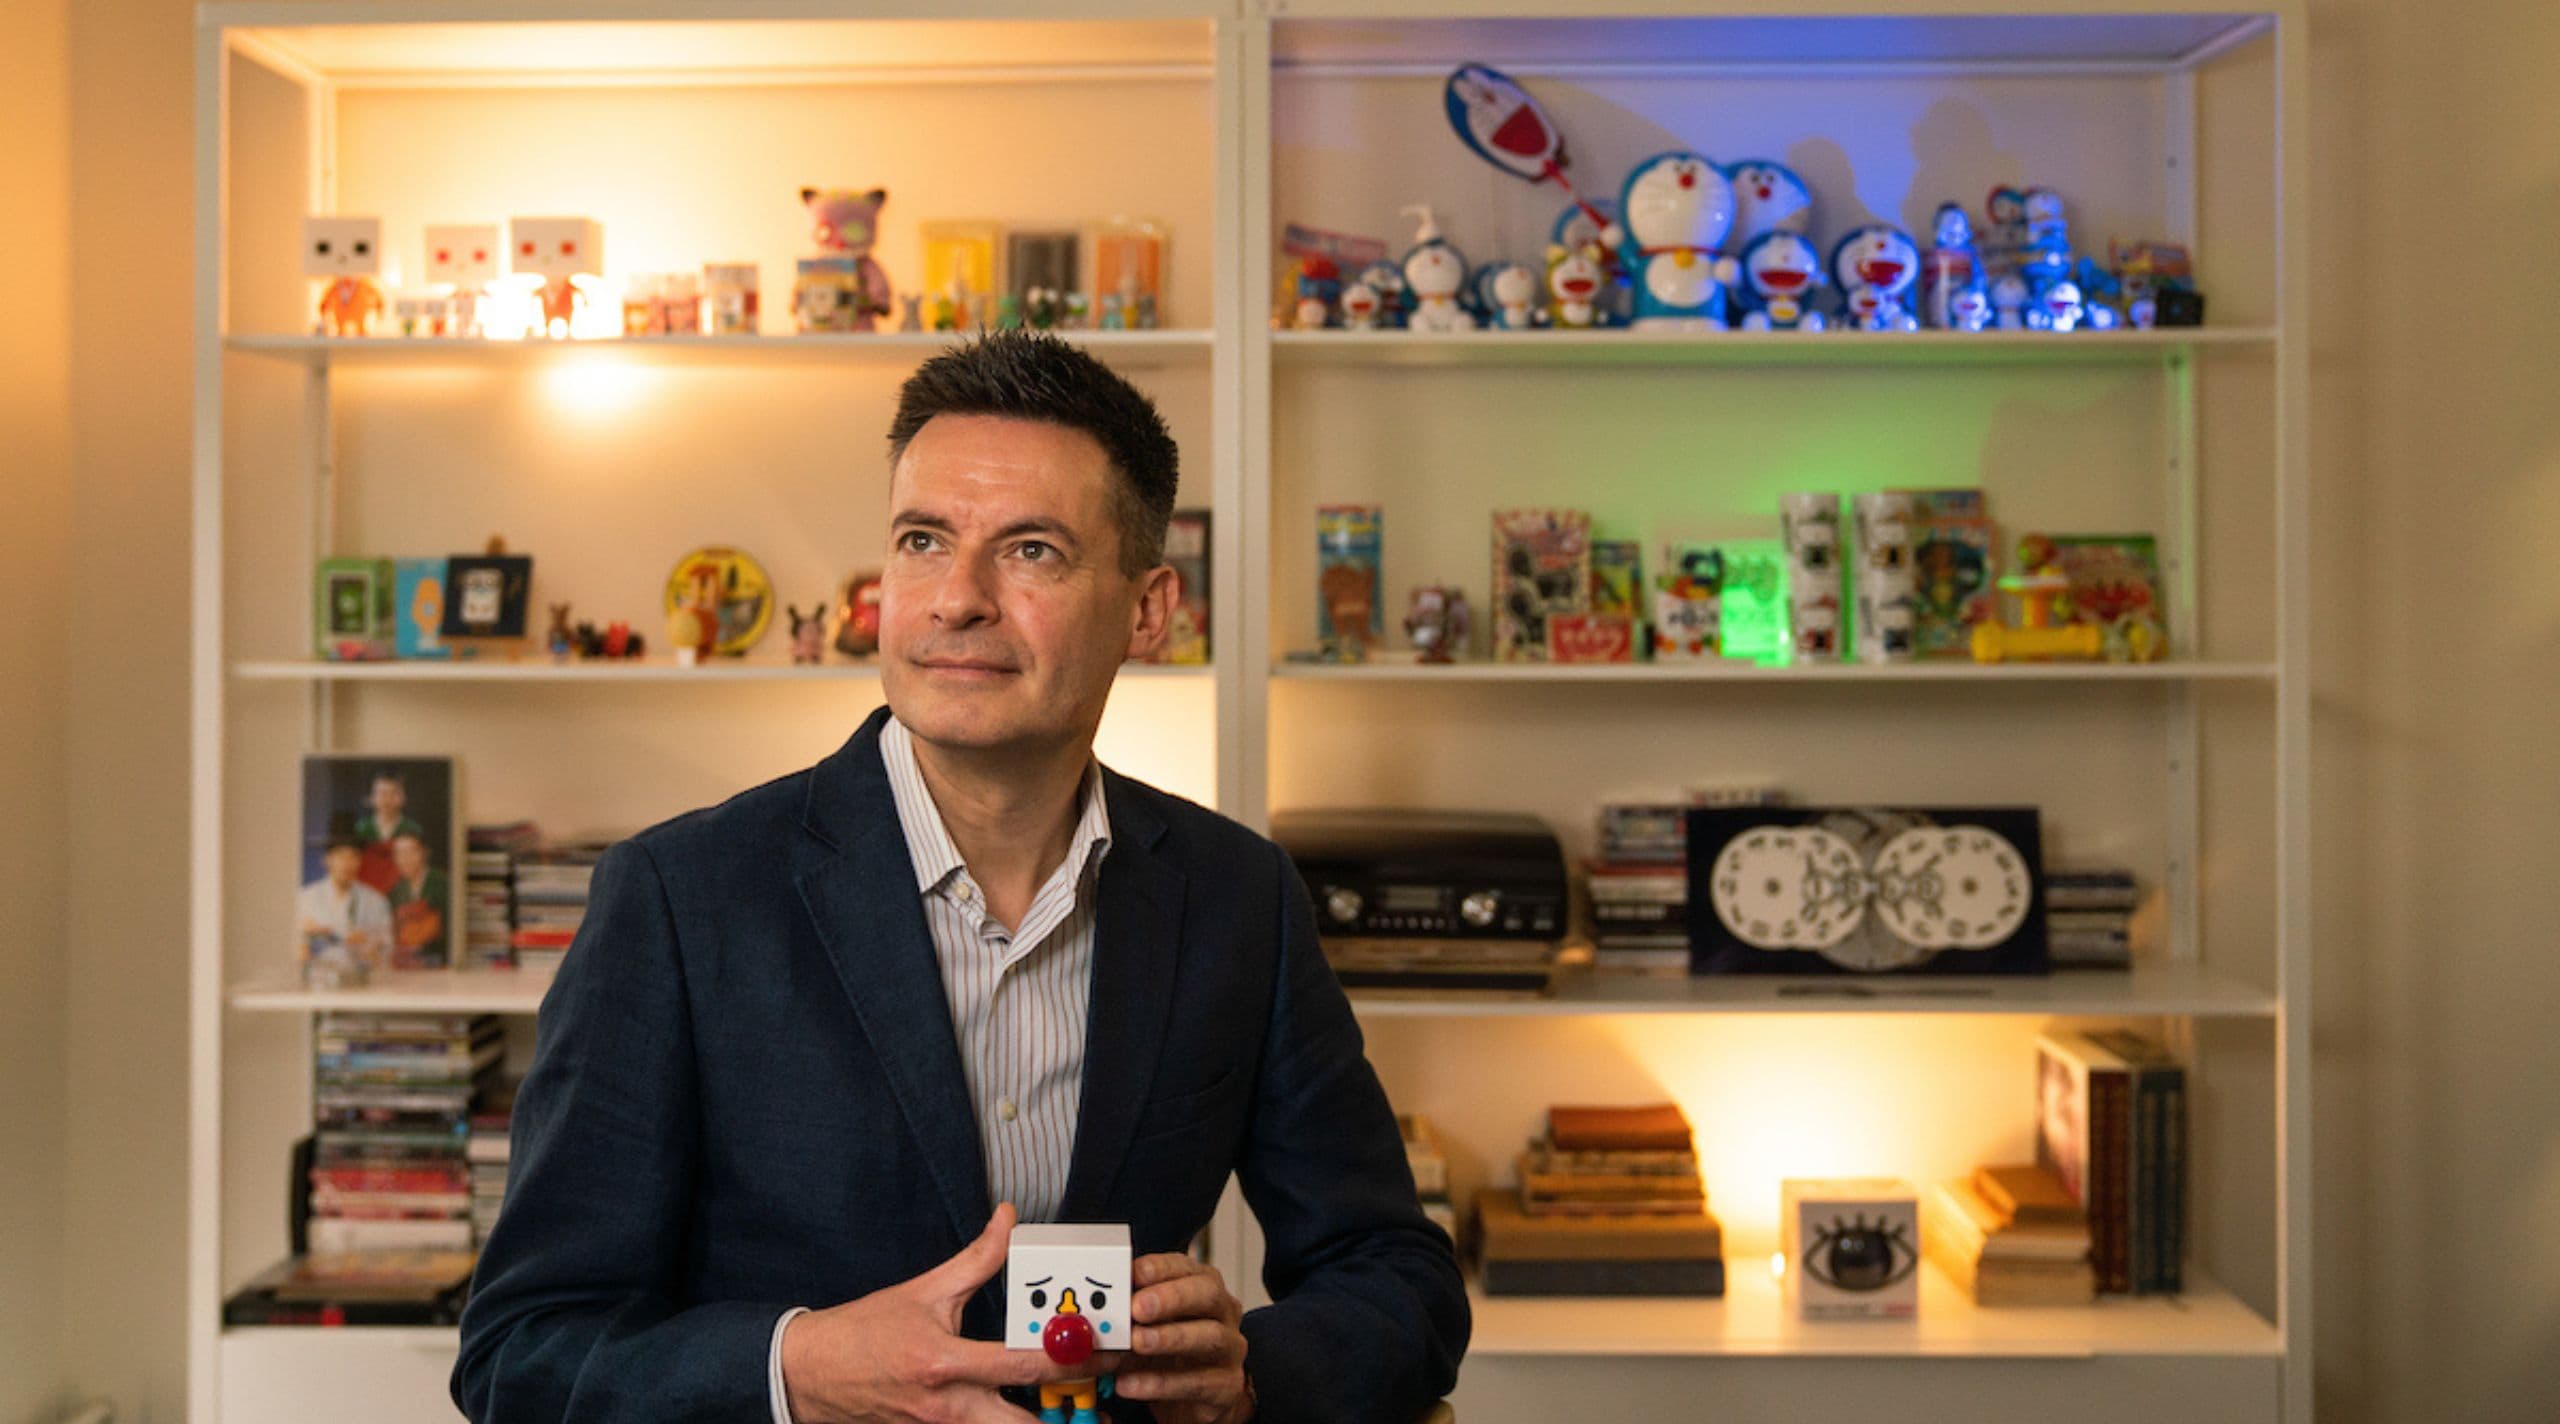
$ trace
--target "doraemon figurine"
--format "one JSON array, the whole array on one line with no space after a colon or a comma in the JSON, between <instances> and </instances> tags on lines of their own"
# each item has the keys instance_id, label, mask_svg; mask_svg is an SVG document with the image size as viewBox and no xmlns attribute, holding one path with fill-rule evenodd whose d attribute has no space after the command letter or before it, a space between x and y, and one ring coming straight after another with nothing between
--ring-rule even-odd
<instances>
[{"instance_id":1,"label":"doraemon figurine","mask_svg":"<svg viewBox=\"0 0 2560 1424\"><path fill-rule=\"evenodd\" d=\"M1868 224L1845 234L1832 252L1829 268L1843 295L1843 326L1856 331L1916 331L1920 325L1910 309L1921 257L1910 236L1887 224Z\"/></svg>"},{"instance_id":2,"label":"doraemon figurine","mask_svg":"<svg viewBox=\"0 0 2560 1424\"><path fill-rule=\"evenodd\" d=\"M1540 290L1539 274L1519 263L1495 263L1478 270L1475 281L1476 304L1489 328L1507 330L1527 330L1537 325L1542 314L1537 301Z\"/></svg>"},{"instance_id":3,"label":"doraemon figurine","mask_svg":"<svg viewBox=\"0 0 2560 1424\"><path fill-rule=\"evenodd\" d=\"M1812 200L1809 188L1793 170L1774 161L1753 159L1732 165L1726 171L1737 209L1730 240L1736 251L1746 249L1760 236L1781 231L1809 236L1812 230Z\"/></svg>"},{"instance_id":4,"label":"doraemon figurine","mask_svg":"<svg viewBox=\"0 0 2560 1424\"><path fill-rule=\"evenodd\" d=\"M2026 311L2026 323L2031 329L2061 332L2070 332L2080 328L2084 320L2084 304L2079 287L2075 282L2065 279L2045 283L2036 289L2034 298Z\"/></svg>"},{"instance_id":5,"label":"doraemon figurine","mask_svg":"<svg viewBox=\"0 0 2560 1424\"><path fill-rule=\"evenodd\" d=\"M1921 282L1921 310L1926 326L1942 330L1981 331L1989 316L1983 269L1974 241L1970 219L1959 203L1945 203L1937 210L1933 222L1933 245L1923 259Z\"/></svg>"},{"instance_id":6,"label":"doraemon figurine","mask_svg":"<svg viewBox=\"0 0 2560 1424\"><path fill-rule=\"evenodd\" d=\"M1602 221L1598 221L1579 204L1566 204L1552 224L1548 251L1550 316L1554 324L1567 324L1552 307L1556 298L1560 254L1587 259L1598 270L1597 286L1574 302L1587 302L1592 308L1592 324L1603 327L1623 326L1629 318L1628 280L1616 246L1606 236L1606 222L1614 220L1614 200L1602 200L1591 205ZM1578 277L1565 277L1561 280L1573 283Z\"/></svg>"},{"instance_id":7,"label":"doraemon figurine","mask_svg":"<svg viewBox=\"0 0 2560 1424\"><path fill-rule=\"evenodd\" d=\"M1621 192L1618 217L1604 235L1620 251L1633 287L1633 326L1656 329L1723 329L1726 325L1726 286L1739 279L1739 263L1717 254L1732 226L1735 206L1731 184L1711 160L1693 152L1671 151L1646 160L1631 172Z\"/></svg>"},{"instance_id":8,"label":"doraemon figurine","mask_svg":"<svg viewBox=\"0 0 2560 1424\"><path fill-rule=\"evenodd\" d=\"M1993 188L1986 199L1986 229L1982 236L1982 251L1987 278L1992 280L2020 269L2027 243L2025 207L2026 191L2004 185Z\"/></svg>"},{"instance_id":9,"label":"doraemon figurine","mask_svg":"<svg viewBox=\"0 0 2560 1424\"><path fill-rule=\"evenodd\" d=\"M1475 330L1478 322L1459 302L1469 272L1465 256L1441 236L1431 209L1426 206L1405 208L1419 217L1415 246L1401 258L1401 272L1414 303L1407 325L1410 330L1435 333Z\"/></svg>"},{"instance_id":10,"label":"doraemon figurine","mask_svg":"<svg viewBox=\"0 0 2560 1424\"><path fill-rule=\"evenodd\" d=\"M1741 327L1750 330L1824 330L1827 323L1824 315L1811 309L1810 299L1814 290L1824 284L1820 255L1808 239L1790 230L1769 231L1752 240L1741 255L1742 284L1752 301L1752 309L1742 318Z\"/></svg>"},{"instance_id":11,"label":"doraemon figurine","mask_svg":"<svg viewBox=\"0 0 2560 1424\"><path fill-rule=\"evenodd\" d=\"M1609 324L1609 313L1604 303L1608 294L1607 276L1599 255L1602 250L1595 242L1571 248L1554 244L1548 248L1544 288L1547 296L1546 317L1549 325L1562 329L1587 329Z\"/></svg>"},{"instance_id":12,"label":"doraemon figurine","mask_svg":"<svg viewBox=\"0 0 2560 1424\"><path fill-rule=\"evenodd\" d=\"M1370 263L1358 274L1357 281L1375 291L1380 300L1377 323L1382 328L1400 329L1406 324L1411 306L1408 290L1400 267L1396 264L1382 259Z\"/></svg>"},{"instance_id":13,"label":"doraemon figurine","mask_svg":"<svg viewBox=\"0 0 2560 1424\"><path fill-rule=\"evenodd\" d=\"M2074 280L2080 290L2083 306L2080 329L2092 331L2112 331L2124 325L2125 321L2118 308L2123 298L2123 287L2116 277L2092 258L2082 257L2074 269Z\"/></svg>"},{"instance_id":14,"label":"doraemon figurine","mask_svg":"<svg viewBox=\"0 0 2560 1424\"><path fill-rule=\"evenodd\" d=\"M1343 287L1339 303L1339 314L1342 327L1351 330L1377 330L1384 304L1379 292L1364 279L1357 279Z\"/></svg>"}]
</instances>

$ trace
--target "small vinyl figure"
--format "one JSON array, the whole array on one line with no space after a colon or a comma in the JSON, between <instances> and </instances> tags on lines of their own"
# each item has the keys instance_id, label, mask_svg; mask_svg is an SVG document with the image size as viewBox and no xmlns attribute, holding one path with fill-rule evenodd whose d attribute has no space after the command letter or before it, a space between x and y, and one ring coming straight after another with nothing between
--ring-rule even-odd
<instances>
[{"instance_id":1,"label":"small vinyl figure","mask_svg":"<svg viewBox=\"0 0 2560 1424\"><path fill-rule=\"evenodd\" d=\"M1027 1224L1014 1226L1009 1242L1004 1291L1007 1305L1006 1344L1010 1350L1038 1350L1057 1364L1071 1367L1085 1363L1099 1351L1128 1349L1133 1253L1126 1224ZM1100 1401L1112 1393L1110 1376L1095 1375L1039 1385L1039 1424L1101 1424Z\"/></svg>"},{"instance_id":2,"label":"small vinyl figure","mask_svg":"<svg viewBox=\"0 0 2560 1424\"><path fill-rule=\"evenodd\" d=\"M849 582L836 611L837 626L833 641L835 650L849 657L869 657L878 650L881 619L881 576L875 572L855 575Z\"/></svg>"},{"instance_id":3,"label":"small vinyl figure","mask_svg":"<svg viewBox=\"0 0 2560 1424\"><path fill-rule=\"evenodd\" d=\"M1409 291L1399 264L1381 259L1370 263L1358 274L1356 281L1373 289L1380 297L1380 326L1399 330L1407 324L1412 306Z\"/></svg>"},{"instance_id":4,"label":"small vinyl figure","mask_svg":"<svg viewBox=\"0 0 2560 1424\"><path fill-rule=\"evenodd\" d=\"M501 235L496 224L434 224L425 228L426 281L444 289L451 313L450 335L477 338L483 331L480 308L484 296L500 276Z\"/></svg>"},{"instance_id":5,"label":"small vinyl figure","mask_svg":"<svg viewBox=\"0 0 2560 1424\"><path fill-rule=\"evenodd\" d=\"M1297 330L1317 330L1330 326L1341 289L1338 268L1331 258L1315 255L1301 258L1293 283L1294 301L1291 313L1291 323Z\"/></svg>"},{"instance_id":6,"label":"small vinyl figure","mask_svg":"<svg viewBox=\"0 0 2560 1424\"><path fill-rule=\"evenodd\" d=\"M1833 251L1829 268L1843 295L1843 323L1851 330L1878 332L1905 332L1918 330L1918 320L1909 307L1919 268L1919 252L1910 238L1898 229L1884 224L1868 224L1845 234Z\"/></svg>"},{"instance_id":7,"label":"small vinyl figure","mask_svg":"<svg viewBox=\"0 0 2560 1424\"><path fill-rule=\"evenodd\" d=\"M550 622L545 641L547 650L554 662L569 662L578 649L577 639L570 622L571 605L566 603L545 604L549 612Z\"/></svg>"},{"instance_id":8,"label":"small vinyl figure","mask_svg":"<svg viewBox=\"0 0 2560 1424\"><path fill-rule=\"evenodd\" d=\"M380 274L380 218L370 217L311 217L304 220L304 274L326 280L317 304L319 334L342 337L366 335L373 319L385 312L385 297L372 280Z\"/></svg>"},{"instance_id":9,"label":"small vinyl figure","mask_svg":"<svg viewBox=\"0 0 2560 1424\"><path fill-rule=\"evenodd\" d=\"M1809 306L1812 292L1824 284L1820 256L1810 241L1796 232L1775 230L1753 239L1742 254L1743 283L1751 295L1753 306L1740 323L1747 330L1825 330L1826 318Z\"/></svg>"},{"instance_id":10,"label":"small vinyl figure","mask_svg":"<svg viewBox=\"0 0 2560 1424\"><path fill-rule=\"evenodd\" d=\"M897 330L902 333L920 333L925 330L922 312L924 300L923 293L901 294L899 298L901 313Z\"/></svg>"},{"instance_id":11,"label":"small vinyl figure","mask_svg":"<svg viewBox=\"0 0 2560 1424\"><path fill-rule=\"evenodd\" d=\"M1940 330L1979 331L1989 317L1982 264L1974 240L1970 218L1960 204L1947 203L1940 206L1933 220L1932 245L1922 260L1921 307L1926 326Z\"/></svg>"},{"instance_id":12,"label":"small vinyl figure","mask_svg":"<svg viewBox=\"0 0 2560 1424\"><path fill-rule=\"evenodd\" d=\"M696 562L688 572L683 597L668 614L666 629L671 649L679 666L694 666L708 661L716 650L720 632L720 578L717 566L706 560Z\"/></svg>"},{"instance_id":13,"label":"small vinyl figure","mask_svg":"<svg viewBox=\"0 0 2560 1424\"><path fill-rule=\"evenodd\" d=\"M1626 179L1618 204L1619 218L1604 229L1604 241L1619 249L1634 290L1633 326L1640 328L1720 330L1727 326L1726 288L1739 279L1739 263L1718 253L1736 219L1734 189L1721 169L1702 154L1672 150L1639 164Z\"/></svg>"},{"instance_id":14,"label":"small vinyl figure","mask_svg":"<svg viewBox=\"0 0 2560 1424\"><path fill-rule=\"evenodd\" d=\"M1454 586L1434 585L1415 588L1410 595L1409 608L1403 622L1404 631L1420 654L1419 662L1444 665L1455 661L1457 653L1465 648L1472 620L1464 591Z\"/></svg>"},{"instance_id":15,"label":"small vinyl figure","mask_svg":"<svg viewBox=\"0 0 2560 1424\"><path fill-rule=\"evenodd\" d=\"M1478 322L1459 301L1469 267L1463 254L1442 236L1429 206L1412 206L1403 210L1419 217L1415 244L1400 261L1401 274L1415 302L1406 326L1417 332L1442 333L1475 330Z\"/></svg>"},{"instance_id":16,"label":"small vinyl figure","mask_svg":"<svg viewBox=\"0 0 2560 1424\"><path fill-rule=\"evenodd\" d=\"M888 196L882 187L864 191L803 187L799 194L813 221L813 238L821 255L845 263L846 326L838 329L871 332L877 319L891 315L892 288L886 273L871 255L879 213Z\"/></svg>"},{"instance_id":17,"label":"small vinyl figure","mask_svg":"<svg viewBox=\"0 0 2560 1424\"><path fill-rule=\"evenodd\" d=\"M1731 239L1742 250L1760 238L1774 232L1786 232L1809 237L1812 230L1812 196L1809 188L1791 168L1771 160L1745 160L1725 170L1736 203Z\"/></svg>"},{"instance_id":18,"label":"small vinyl figure","mask_svg":"<svg viewBox=\"0 0 2560 1424\"><path fill-rule=\"evenodd\" d=\"M714 335L757 335L760 329L760 269L756 263L710 263L702 268L702 286L707 298L709 330Z\"/></svg>"},{"instance_id":19,"label":"small vinyl figure","mask_svg":"<svg viewBox=\"0 0 2560 1424\"><path fill-rule=\"evenodd\" d=\"M1546 313L1548 324L1556 328L1587 329L1605 325L1607 314L1601 304L1608 277L1596 242L1569 247L1560 243L1548 246L1545 285L1548 303Z\"/></svg>"},{"instance_id":20,"label":"small vinyl figure","mask_svg":"<svg viewBox=\"0 0 2560 1424\"><path fill-rule=\"evenodd\" d=\"M578 311L590 300L590 291L602 274L602 226L591 219L576 217L518 217L510 220L511 266L515 275L537 279L540 320L536 335L560 338L570 337Z\"/></svg>"},{"instance_id":21,"label":"small vinyl figure","mask_svg":"<svg viewBox=\"0 0 2560 1424\"><path fill-rule=\"evenodd\" d=\"M2026 322L2031 329L2061 332L2071 332L2084 326L2086 309L2078 283L2067 279L2045 282L2038 288L2035 299L2026 314Z\"/></svg>"},{"instance_id":22,"label":"small vinyl figure","mask_svg":"<svg viewBox=\"0 0 2560 1424\"><path fill-rule=\"evenodd\" d=\"M1485 312L1488 324L1496 329L1516 331L1530 329L1539 324L1543 314L1536 305L1540 285L1538 276L1523 264L1493 264L1480 271L1477 280L1479 304Z\"/></svg>"},{"instance_id":23,"label":"small vinyl figure","mask_svg":"<svg viewBox=\"0 0 2560 1424\"><path fill-rule=\"evenodd\" d=\"M1378 291L1364 280L1355 280L1343 288L1340 304L1342 327L1351 330L1375 330L1379 327L1383 301Z\"/></svg>"},{"instance_id":24,"label":"small vinyl figure","mask_svg":"<svg viewBox=\"0 0 2560 1424\"><path fill-rule=\"evenodd\" d=\"M823 662L826 608L821 602L804 614L794 605L786 605L786 612L790 620L792 661L796 665L814 665Z\"/></svg>"},{"instance_id":25,"label":"small vinyl figure","mask_svg":"<svg viewBox=\"0 0 2560 1424\"><path fill-rule=\"evenodd\" d=\"M2028 310L2031 300L2031 293L2026 278L2013 272L1997 277L1990 283L1987 300L1992 312L1992 324L2002 331L2017 331L2030 329Z\"/></svg>"}]
</instances>

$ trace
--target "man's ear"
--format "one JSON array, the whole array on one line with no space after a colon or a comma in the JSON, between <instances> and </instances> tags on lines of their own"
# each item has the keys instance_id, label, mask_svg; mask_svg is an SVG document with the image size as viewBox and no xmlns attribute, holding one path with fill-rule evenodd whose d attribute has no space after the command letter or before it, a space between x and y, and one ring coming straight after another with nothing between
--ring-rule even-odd
<instances>
[{"instance_id":1,"label":"man's ear","mask_svg":"<svg viewBox=\"0 0 2560 1424\"><path fill-rule=\"evenodd\" d=\"M1169 630L1171 612L1178 598L1180 577L1171 565L1158 565L1144 576L1133 617L1132 633L1126 659L1140 659L1152 655L1163 643Z\"/></svg>"}]
</instances>

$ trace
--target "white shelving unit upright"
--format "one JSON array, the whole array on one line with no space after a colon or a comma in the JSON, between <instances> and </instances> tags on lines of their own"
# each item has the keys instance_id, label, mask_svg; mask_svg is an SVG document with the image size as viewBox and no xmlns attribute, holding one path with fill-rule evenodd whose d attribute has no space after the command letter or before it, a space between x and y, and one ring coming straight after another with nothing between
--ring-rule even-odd
<instances>
[{"instance_id":1,"label":"white shelving unit upright","mask_svg":"<svg viewBox=\"0 0 2560 1424\"><path fill-rule=\"evenodd\" d=\"M655 629L660 567L701 541L758 550L788 600L837 585L881 539L879 444L896 384L941 338L784 336L801 183L887 185L882 260L912 275L918 222L972 216L1025 225L1147 215L1172 229L1171 330L1081 338L1158 398L1190 458L1182 502L1215 511L1215 665L1131 671L1104 726L1104 759L1259 825L1296 805L1407 804L1537 811L1582 855L1599 800L1713 780L1773 781L1804 800L2041 805L2054 856L2130 863L2166 892L2165 932L2132 975L1854 986L1576 976L1538 1002L1362 1000L1372 1058L1399 1103L1440 1121L1462 1185L1498 1181L1546 1101L1673 1096L1691 1110L1732 1267L1723 1301L1478 1300L1475 1344L1455 1401L1464 1418L1647 1417L1675 1399L1730 1415L2007 1416L2064 1405L2089 1419L2308 1420L2311 1408L2305 360L2304 8L2051 0L1626 2L1593 19L1508 0L1132 0L1118 4L655 0L208 4L198 41L189 1414L232 1424L342 1412L446 1421L452 1330L223 1328L221 1298L282 1251L285 1147L308 1123L310 1015L333 1006L500 1012L521 1055L544 981L483 972L393 974L345 995L293 983L284 888L300 833L292 777L305 750L454 753L474 820L534 816L555 832L633 828L816 759L879 699L874 675L853 665L322 664L308 657L308 571L322 553L451 553L501 531L581 613ZM2134 236L2189 242L2211 302L2204 329L2073 336L1374 335L1268 329L1281 221L1402 237L1401 205L1428 201L1471 258L1534 258L1563 197L1492 173L1445 132L1438 84L1468 58L1508 69L1549 105L1594 196L1660 148L1787 160L1814 182L1820 238L2021 180L2062 189L2083 251ZM1783 490L1980 484L2005 529L2154 530L2163 547L2175 661L2143 667L1329 667L1287 661L1313 629L1313 509L1332 501L1386 506L1388 585L1486 584L1487 511L1518 504L1583 506L1615 538L1766 537ZM2032 1145L2028 1065L2043 1025L2093 1020L2147 1027L2181 1048L2195 1076L2190 1291L2073 1311L1976 1311L1931 1274L1917 1327L1804 1326L1787 1319L1765 1271L1779 1177L1881 1169L1925 1181ZM768 336L505 343L312 337L294 249L305 213L381 212L393 261L414 263L422 223L578 211L604 219L612 273L753 256L764 264ZM1257 1297L1258 1240L1233 1194L1210 1240L1231 1281Z\"/></svg>"}]
</instances>

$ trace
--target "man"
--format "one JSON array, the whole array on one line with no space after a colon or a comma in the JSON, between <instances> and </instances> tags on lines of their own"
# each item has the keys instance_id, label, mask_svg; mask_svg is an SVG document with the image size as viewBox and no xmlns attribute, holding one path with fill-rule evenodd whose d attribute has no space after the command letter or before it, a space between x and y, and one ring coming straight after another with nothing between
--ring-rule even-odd
<instances>
[{"instance_id":1,"label":"man","mask_svg":"<svg viewBox=\"0 0 2560 1424\"><path fill-rule=\"evenodd\" d=\"M323 874L302 887L297 897L297 916L306 958L350 962L376 968L386 960L392 939L393 919L389 902L379 891L361 881L362 839L342 816L335 819L323 845Z\"/></svg>"},{"instance_id":2,"label":"man","mask_svg":"<svg viewBox=\"0 0 2560 1424\"><path fill-rule=\"evenodd\" d=\"M413 830L402 830L391 839L391 853L397 877L386 896L394 923L393 967L401 969L443 967L447 964L446 918L450 907L449 881L443 871L433 866L423 837Z\"/></svg>"},{"instance_id":3,"label":"man","mask_svg":"<svg viewBox=\"0 0 2560 1424\"><path fill-rule=\"evenodd\" d=\"M396 771L385 767L374 774L369 789L369 813L357 822L354 832L362 842L363 857L358 875L364 883L387 896L400 876L394 857L393 840L401 834L416 835L424 844L425 832L421 824L406 814L406 780Z\"/></svg>"},{"instance_id":4,"label":"man","mask_svg":"<svg viewBox=\"0 0 2560 1424\"><path fill-rule=\"evenodd\" d=\"M452 1387L473 1420L1031 1420L997 1391L1109 1372L1116 1419L1409 1422L1452 1385L1470 1320L1447 1238L1421 1216L1390 1112L1315 936L1312 905L1284 854L1230 821L1099 767L1090 749L1118 665L1162 640L1176 580L1160 555L1176 484L1176 449L1151 404L1097 362L1052 337L1000 332L926 363L905 386L891 434L890 549L881 592L882 710L819 766L646 831L604 857L579 937L542 1009L537 1055L516 1103L510 1196L481 1261ZM1127 1222L1136 1254L1130 1346L1071 1369L999 1342L1007 1234L1015 1220ZM1244 1316L1218 1272L1184 1255L1234 1172L1265 1229L1272 1305Z\"/></svg>"}]
</instances>

